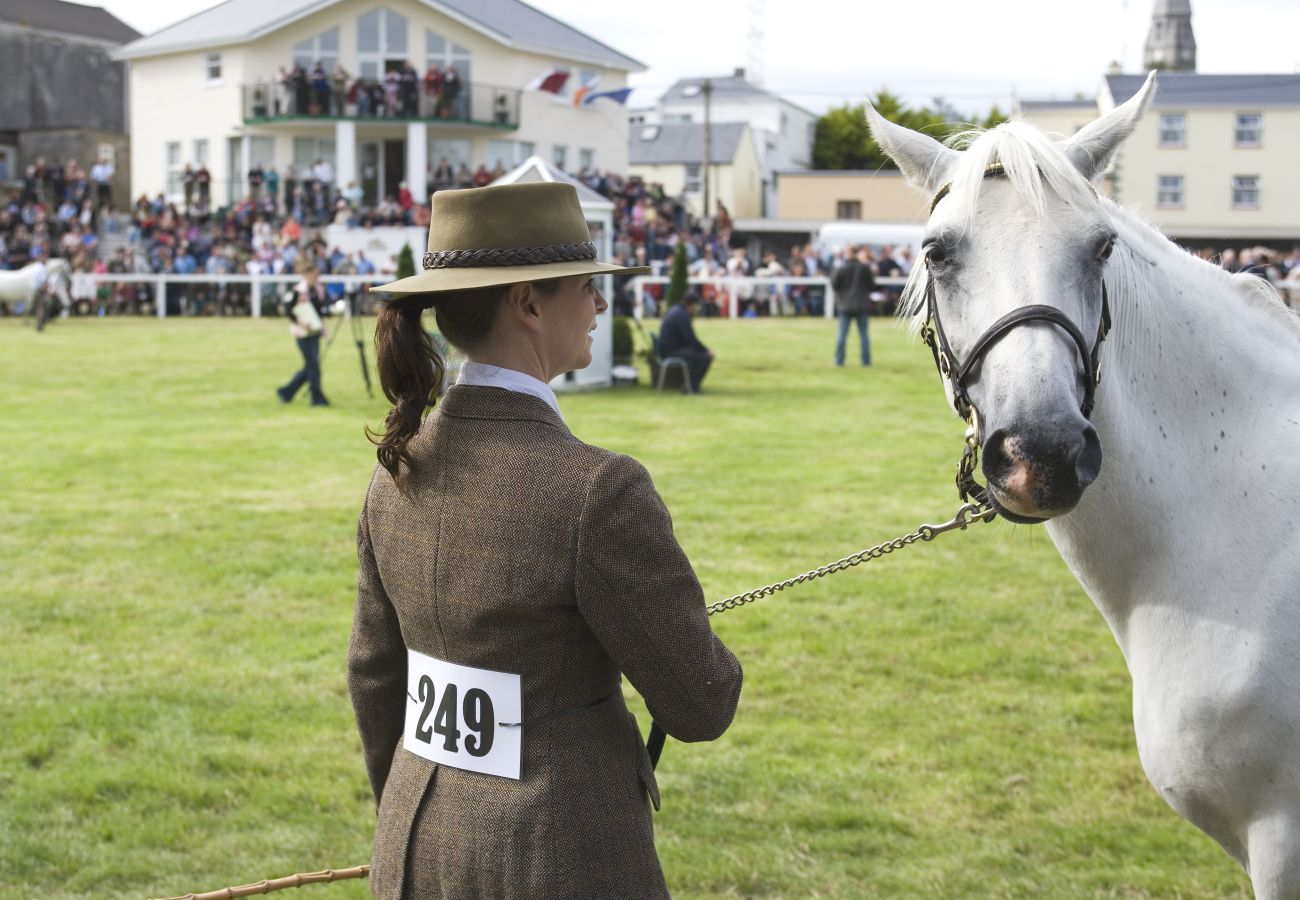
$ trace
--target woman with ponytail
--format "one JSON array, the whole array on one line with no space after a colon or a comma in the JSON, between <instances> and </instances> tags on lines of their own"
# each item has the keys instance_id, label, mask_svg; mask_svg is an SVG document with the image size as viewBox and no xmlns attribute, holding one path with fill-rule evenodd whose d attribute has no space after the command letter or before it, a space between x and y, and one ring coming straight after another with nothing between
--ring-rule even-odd
<instances>
[{"instance_id":1,"label":"woman with ponytail","mask_svg":"<svg viewBox=\"0 0 1300 900\"><path fill-rule=\"evenodd\" d=\"M620 688L624 674L668 734L684 741L715 740L731 723L742 685L740 664L711 631L699 582L672 532L671 520L644 467L631 458L585 444L568 430L549 382L591 363L591 333L607 304L594 285L594 275L645 272L598 262L575 189L566 183L532 183L434 194L425 272L378 288L392 298L380 310L376 334L381 384L392 407L376 442L378 461L358 524L359 583L348 665L349 688L378 812L370 884L380 898L663 898L669 895L654 847L651 811L660 801L650 758ZM446 366L421 322L425 310L466 361L441 402Z\"/></svg>"}]
</instances>

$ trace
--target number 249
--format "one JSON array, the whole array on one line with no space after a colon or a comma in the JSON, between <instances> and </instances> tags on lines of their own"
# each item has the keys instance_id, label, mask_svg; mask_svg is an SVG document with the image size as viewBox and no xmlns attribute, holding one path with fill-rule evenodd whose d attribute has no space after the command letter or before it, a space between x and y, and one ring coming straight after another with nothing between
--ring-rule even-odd
<instances>
[{"instance_id":1,"label":"number 249","mask_svg":"<svg viewBox=\"0 0 1300 900\"><path fill-rule=\"evenodd\" d=\"M418 684L419 700L422 706L415 733L417 738L427 744L432 744L435 732L443 737L443 748L448 752L459 753L458 743L462 735L458 725L458 687L453 683L447 683L435 710L435 684L428 675L422 675ZM489 753L493 742L495 725L492 702L487 692L477 688L471 688L465 692L461 713L465 724L471 734L465 737L465 749L472 757L483 757ZM432 713L434 717L432 727L427 720Z\"/></svg>"}]
</instances>

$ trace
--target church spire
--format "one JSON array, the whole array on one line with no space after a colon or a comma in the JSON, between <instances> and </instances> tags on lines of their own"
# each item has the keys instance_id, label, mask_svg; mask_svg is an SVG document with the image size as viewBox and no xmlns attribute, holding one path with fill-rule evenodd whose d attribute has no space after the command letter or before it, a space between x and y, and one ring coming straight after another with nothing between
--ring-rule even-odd
<instances>
[{"instance_id":1,"label":"church spire","mask_svg":"<svg viewBox=\"0 0 1300 900\"><path fill-rule=\"evenodd\" d=\"M1191 24L1190 0L1156 0L1144 50L1144 68L1180 71L1196 71L1196 45Z\"/></svg>"}]
</instances>

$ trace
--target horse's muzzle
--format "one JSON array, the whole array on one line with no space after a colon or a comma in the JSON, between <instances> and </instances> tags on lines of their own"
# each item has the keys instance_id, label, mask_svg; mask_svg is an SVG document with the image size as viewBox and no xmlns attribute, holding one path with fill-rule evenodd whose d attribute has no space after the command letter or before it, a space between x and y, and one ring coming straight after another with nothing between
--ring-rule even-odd
<instances>
[{"instance_id":1,"label":"horse's muzzle","mask_svg":"<svg viewBox=\"0 0 1300 900\"><path fill-rule=\"evenodd\" d=\"M990 433L982 448L982 468L987 479L991 497L1001 514L1010 521L1025 523L1039 522L1070 511L1079 501L1084 491L1099 475L1102 457L1100 442L1094 428L1084 420L1058 426L1039 425L1023 428L1000 428Z\"/></svg>"}]
</instances>

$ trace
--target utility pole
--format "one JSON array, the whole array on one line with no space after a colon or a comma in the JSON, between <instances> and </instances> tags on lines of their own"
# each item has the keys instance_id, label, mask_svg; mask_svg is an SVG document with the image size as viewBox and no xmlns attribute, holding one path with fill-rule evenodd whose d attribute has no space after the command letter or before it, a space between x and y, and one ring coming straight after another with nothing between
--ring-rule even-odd
<instances>
[{"instance_id":1,"label":"utility pole","mask_svg":"<svg viewBox=\"0 0 1300 900\"><path fill-rule=\"evenodd\" d=\"M704 113L703 128L703 155L701 176L703 180L703 206L701 218L705 220L711 220L710 190L711 132L711 121L710 102L712 87L711 80L707 78L703 82L702 89Z\"/></svg>"}]
</instances>

